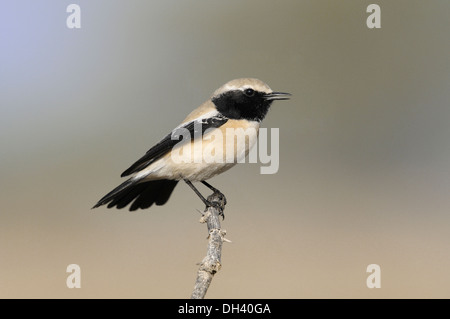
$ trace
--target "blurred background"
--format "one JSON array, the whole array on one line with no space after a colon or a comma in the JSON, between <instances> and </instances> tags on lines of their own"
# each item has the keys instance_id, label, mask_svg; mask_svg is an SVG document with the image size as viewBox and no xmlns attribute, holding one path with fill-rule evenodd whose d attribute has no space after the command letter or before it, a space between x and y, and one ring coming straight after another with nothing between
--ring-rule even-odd
<instances>
[{"instance_id":1,"label":"blurred background","mask_svg":"<svg viewBox=\"0 0 450 319\"><path fill-rule=\"evenodd\" d=\"M0 298L189 298L200 262L206 253L206 226L198 222L203 205L186 184L180 182L167 205L132 213L126 210L89 209L106 193L121 182L120 174L224 83L238 77L257 77L274 89L294 94L289 102L275 102L262 126L280 129L280 168L276 175L260 175L260 164L243 164L209 181L227 195L226 218L222 225L232 243L224 244L221 271L216 275L206 297L211 298L450 298L450 42L449 1L219 1L84 1L2 1L0 5L0 205ZM381 268L381 289L370 289L366 285L366 266L377 263ZM66 267L74 263L81 267L81 289L66 288ZM81 29L66 28L67 6L73 2L81 7ZM373 2L381 6L381 29L368 29L366 7ZM208 195L208 190L199 184L200 190Z\"/></svg>"}]
</instances>

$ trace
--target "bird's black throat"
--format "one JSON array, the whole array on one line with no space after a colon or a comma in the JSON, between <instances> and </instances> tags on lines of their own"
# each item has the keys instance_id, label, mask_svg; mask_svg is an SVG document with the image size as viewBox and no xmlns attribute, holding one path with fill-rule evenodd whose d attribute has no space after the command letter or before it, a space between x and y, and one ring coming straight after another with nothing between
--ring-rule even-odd
<instances>
[{"instance_id":1,"label":"bird's black throat","mask_svg":"<svg viewBox=\"0 0 450 319\"><path fill-rule=\"evenodd\" d=\"M212 101L215 105L217 109L221 114L230 119L236 119L238 120L243 119L261 122L267 114L268 111L272 102L265 99L264 97L265 93L255 91L253 95L251 96L246 95L242 90L233 90L232 91L228 91L212 99Z\"/></svg>"}]
</instances>

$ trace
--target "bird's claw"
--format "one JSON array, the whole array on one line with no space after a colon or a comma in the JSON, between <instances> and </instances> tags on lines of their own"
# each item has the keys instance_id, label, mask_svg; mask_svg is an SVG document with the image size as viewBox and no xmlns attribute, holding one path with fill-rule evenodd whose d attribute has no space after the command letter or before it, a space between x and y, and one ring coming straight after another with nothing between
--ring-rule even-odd
<instances>
[{"instance_id":1,"label":"bird's claw","mask_svg":"<svg viewBox=\"0 0 450 319\"><path fill-rule=\"evenodd\" d=\"M207 202L204 204L206 204L206 208L207 210L210 206L218 210L219 212L219 216L223 216L222 217L224 221L224 208L227 203L226 197L220 192L217 189L213 194L209 196Z\"/></svg>"},{"instance_id":2,"label":"bird's claw","mask_svg":"<svg viewBox=\"0 0 450 319\"><path fill-rule=\"evenodd\" d=\"M227 200L224 194L217 190L215 192L214 190L213 196L215 195L219 200L219 201L223 207L224 206L227 204Z\"/></svg>"}]
</instances>

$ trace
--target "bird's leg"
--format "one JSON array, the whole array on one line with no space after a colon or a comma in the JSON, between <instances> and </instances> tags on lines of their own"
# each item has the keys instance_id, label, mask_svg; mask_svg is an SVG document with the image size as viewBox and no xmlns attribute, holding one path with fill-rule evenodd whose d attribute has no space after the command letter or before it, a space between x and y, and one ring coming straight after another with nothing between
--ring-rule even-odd
<instances>
[{"instance_id":1,"label":"bird's leg","mask_svg":"<svg viewBox=\"0 0 450 319\"><path fill-rule=\"evenodd\" d=\"M223 218L224 220L223 208L226 203L226 201L225 197L221 192L216 189L212 189L216 195L220 198L219 201L209 201L203 197L203 196L192 183L192 182L186 179L184 179L184 180L204 203L207 207L215 207L219 208L220 214ZM207 187L212 187L212 186L208 184L209 186Z\"/></svg>"},{"instance_id":2,"label":"bird's leg","mask_svg":"<svg viewBox=\"0 0 450 319\"><path fill-rule=\"evenodd\" d=\"M210 189L216 194L223 199L223 205L226 205L227 203L227 201L225 195L217 189L205 181L201 181L202 183Z\"/></svg>"},{"instance_id":3,"label":"bird's leg","mask_svg":"<svg viewBox=\"0 0 450 319\"><path fill-rule=\"evenodd\" d=\"M206 199L203 196L192 183L192 182L186 179L184 179L185 182L197 195L204 203L207 207L212 206L210 202Z\"/></svg>"}]
</instances>

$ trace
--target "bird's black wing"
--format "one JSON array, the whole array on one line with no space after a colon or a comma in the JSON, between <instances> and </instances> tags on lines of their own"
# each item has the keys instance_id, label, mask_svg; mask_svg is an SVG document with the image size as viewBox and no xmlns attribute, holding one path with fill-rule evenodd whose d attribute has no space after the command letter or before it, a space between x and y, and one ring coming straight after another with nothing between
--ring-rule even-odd
<instances>
[{"instance_id":1,"label":"bird's black wing","mask_svg":"<svg viewBox=\"0 0 450 319\"><path fill-rule=\"evenodd\" d=\"M121 177L127 176L143 169L157 160L166 154L176 145L181 142L188 142L180 139L187 130L190 134L191 140L201 131L202 136L207 129L212 128L218 128L227 122L229 119L220 115L217 115L212 117L191 121L182 126L175 129L149 150L148 150L146 154L137 161L121 174Z\"/></svg>"}]
</instances>

